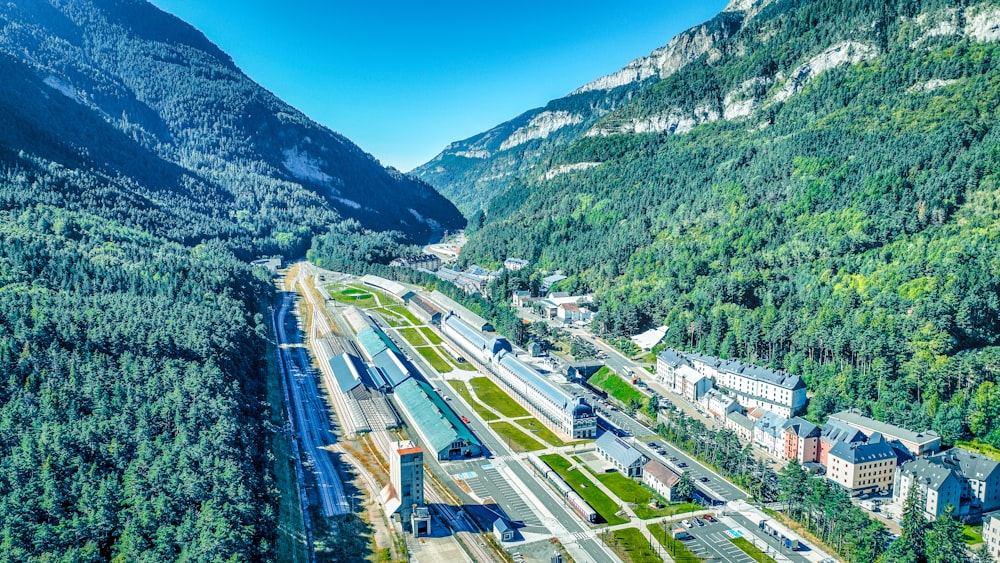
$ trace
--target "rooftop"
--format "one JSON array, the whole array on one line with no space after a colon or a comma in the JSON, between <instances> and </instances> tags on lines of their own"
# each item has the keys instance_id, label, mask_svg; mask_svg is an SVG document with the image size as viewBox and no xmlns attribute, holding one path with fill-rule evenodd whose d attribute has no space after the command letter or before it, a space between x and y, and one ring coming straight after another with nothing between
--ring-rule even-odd
<instances>
[{"instance_id":1,"label":"rooftop","mask_svg":"<svg viewBox=\"0 0 1000 563\"><path fill-rule=\"evenodd\" d=\"M830 418L821 430L821 440L828 443L839 442L856 442L863 441L867 439L864 433L857 429L841 421Z\"/></svg>"},{"instance_id":2,"label":"rooftop","mask_svg":"<svg viewBox=\"0 0 1000 563\"><path fill-rule=\"evenodd\" d=\"M731 420L736 424L745 429L752 431L754 424L752 420L745 415L739 412L732 412L727 415L727 418Z\"/></svg>"},{"instance_id":3,"label":"rooftop","mask_svg":"<svg viewBox=\"0 0 1000 563\"><path fill-rule=\"evenodd\" d=\"M331 368L334 374L334 378L339 388L341 393L346 393L358 386L362 384L361 374L365 372L366 368L360 360L352 355L343 352L341 355L333 357L329 362Z\"/></svg>"},{"instance_id":4,"label":"rooftop","mask_svg":"<svg viewBox=\"0 0 1000 563\"><path fill-rule=\"evenodd\" d=\"M448 450L453 443L462 442L480 445L478 440L444 401L427 383L411 377L395 389L395 396L405 409L427 442L425 446L437 453Z\"/></svg>"},{"instance_id":5,"label":"rooftop","mask_svg":"<svg viewBox=\"0 0 1000 563\"><path fill-rule=\"evenodd\" d=\"M565 409L575 407L574 397L543 376L536 370L518 358L512 353L503 353L499 360L500 365L507 368L528 385L539 391L560 408Z\"/></svg>"},{"instance_id":6,"label":"rooftop","mask_svg":"<svg viewBox=\"0 0 1000 563\"><path fill-rule=\"evenodd\" d=\"M913 459L908 450L897 440L888 440L878 432L869 437L867 442L838 442L831 448L829 455L846 461L852 464L866 463L891 459L895 459L898 465Z\"/></svg>"},{"instance_id":7,"label":"rooftop","mask_svg":"<svg viewBox=\"0 0 1000 563\"><path fill-rule=\"evenodd\" d=\"M937 464L957 470L964 478L984 481L996 474L1000 465L997 461L977 453L957 447L944 452L926 458Z\"/></svg>"},{"instance_id":8,"label":"rooftop","mask_svg":"<svg viewBox=\"0 0 1000 563\"><path fill-rule=\"evenodd\" d=\"M626 467L630 467L647 459L641 453L634 449L627 443L610 432L604 432L599 436L595 442L596 447L600 450L604 452L622 466Z\"/></svg>"},{"instance_id":9,"label":"rooftop","mask_svg":"<svg viewBox=\"0 0 1000 563\"><path fill-rule=\"evenodd\" d=\"M799 376L776 370L739 361L727 360L701 354L693 353L685 355L690 359L710 366L717 371L728 373L779 386L786 389L797 390L806 388L804 381Z\"/></svg>"},{"instance_id":10,"label":"rooftop","mask_svg":"<svg viewBox=\"0 0 1000 563\"><path fill-rule=\"evenodd\" d=\"M940 435L933 431L916 432L862 415L860 411L854 410L847 410L831 415L830 419L839 420L857 428L862 428L870 431L897 438L903 441L922 445L940 441Z\"/></svg>"},{"instance_id":11,"label":"rooftop","mask_svg":"<svg viewBox=\"0 0 1000 563\"><path fill-rule=\"evenodd\" d=\"M773 437L778 437L787 419L771 411L766 411L757 421L754 426L756 430L758 430Z\"/></svg>"},{"instance_id":12,"label":"rooftop","mask_svg":"<svg viewBox=\"0 0 1000 563\"><path fill-rule=\"evenodd\" d=\"M668 487L674 487L680 480L680 476L663 464L655 460L651 460L643 466L644 476L654 478Z\"/></svg>"},{"instance_id":13,"label":"rooftop","mask_svg":"<svg viewBox=\"0 0 1000 563\"><path fill-rule=\"evenodd\" d=\"M463 306L436 290L431 293L430 299L442 307L443 312L451 311L470 324L481 330L486 327L492 330L491 324L481 317L473 313Z\"/></svg>"},{"instance_id":14,"label":"rooftop","mask_svg":"<svg viewBox=\"0 0 1000 563\"><path fill-rule=\"evenodd\" d=\"M783 428L801 438L815 438L820 436L821 432L819 427L799 417L794 417L786 422Z\"/></svg>"},{"instance_id":15,"label":"rooftop","mask_svg":"<svg viewBox=\"0 0 1000 563\"><path fill-rule=\"evenodd\" d=\"M674 369L684 362L684 360L679 352L670 348L666 348L657 355L657 359L663 362Z\"/></svg>"},{"instance_id":16,"label":"rooftop","mask_svg":"<svg viewBox=\"0 0 1000 563\"><path fill-rule=\"evenodd\" d=\"M910 475L923 484L934 490L938 490L951 477L956 474L951 469L944 467L924 458L920 458L906 463L901 466L901 471Z\"/></svg>"}]
</instances>

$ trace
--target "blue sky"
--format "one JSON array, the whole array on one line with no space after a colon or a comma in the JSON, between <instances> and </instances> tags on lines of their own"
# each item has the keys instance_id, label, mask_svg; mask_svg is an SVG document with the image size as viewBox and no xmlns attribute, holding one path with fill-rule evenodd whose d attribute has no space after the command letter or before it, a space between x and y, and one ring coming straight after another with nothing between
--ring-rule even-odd
<instances>
[{"instance_id":1,"label":"blue sky","mask_svg":"<svg viewBox=\"0 0 1000 563\"><path fill-rule=\"evenodd\" d=\"M467 138L570 91L666 44L676 33L707 20L726 7L726 0L663 0L485 1L285 0L280 2L256 0L152 0L154 4L194 25L229 54L249 76L315 120L343 134L384 163L407 171L433 157L449 142Z\"/></svg>"}]
</instances>

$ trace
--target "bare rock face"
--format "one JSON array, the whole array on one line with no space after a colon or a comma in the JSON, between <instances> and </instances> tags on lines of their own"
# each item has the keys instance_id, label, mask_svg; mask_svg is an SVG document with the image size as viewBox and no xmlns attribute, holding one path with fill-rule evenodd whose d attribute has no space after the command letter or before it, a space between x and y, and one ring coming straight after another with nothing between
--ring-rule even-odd
<instances>
[{"instance_id":1,"label":"bare rock face","mask_svg":"<svg viewBox=\"0 0 1000 563\"><path fill-rule=\"evenodd\" d=\"M792 71L783 86L773 98L775 102L782 102L799 92L806 84L817 76L830 69L839 66L853 64L872 59L878 55L878 49L873 46L853 41L844 41L834 45L815 56Z\"/></svg>"},{"instance_id":2,"label":"bare rock face","mask_svg":"<svg viewBox=\"0 0 1000 563\"><path fill-rule=\"evenodd\" d=\"M564 127L577 124L583 121L583 116L565 111L545 111L533 117L526 126L517 129L500 145L500 150L506 150L534 139L542 139L546 138L555 131Z\"/></svg>"}]
</instances>

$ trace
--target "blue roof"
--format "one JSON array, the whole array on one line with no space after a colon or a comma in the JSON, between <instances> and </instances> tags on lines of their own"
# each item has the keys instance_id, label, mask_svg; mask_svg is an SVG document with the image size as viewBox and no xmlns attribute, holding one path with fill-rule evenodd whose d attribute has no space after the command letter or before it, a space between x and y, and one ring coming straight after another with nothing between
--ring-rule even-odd
<instances>
[{"instance_id":1,"label":"blue roof","mask_svg":"<svg viewBox=\"0 0 1000 563\"><path fill-rule=\"evenodd\" d=\"M365 367L358 358L346 353L342 354L333 358L329 362L330 366L334 374L337 385L342 393L346 393L358 386L362 384L361 374L365 372Z\"/></svg>"},{"instance_id":2,"label":"blue roof","mask_svg":"<svg viewBox=\"0 0 1000 563\"><path fill-rule=\"evenodd\" d=\"M645 459L643 455L628 444L610 432L604 432L596 439L595 444L598 449L604 452L619 464L625 467L630 467Z\"/></svg>"},{"instance_id":3,"label":"blue roof","mask_svg":"<svg viewBox=\"0 0 1000 563\"><path fill-rule=\"evenodd\" d=\"M358 333L358 340L364 350L373 358L383 351L387 349L391 350L397 353L402 353L399 349L388 337L382 330L373 326L364 329Z\"/></svg>"},{"instance_id":4,"label":"blue roof","mask_svg":"<svg viewBox=\"0 0 1000 563\"><path fill-rule=\"evenodd\" d=\"M489 350L492 354L502 350L511 351L512 347L506 339L502 337L493 337L485 334L454 314L450 314L441 321L445 323L465 338L473 348Z\"/></svg>"},{"instance_id":5,"label":"blue roof","mask_svg":"<svg viewBox=\"0 0 1000 563\"><path fill-rule=\"evenodd\" d=\"M573 403L573 396L563 390L544 377L533 368L519 359L513 353L503 353L498 362L512 371L518 378L539 391L560 408L565 409Z\"/></svg>"},{"instance_id":6,"label":"blue roof","mask_svg":"<svg viewBox=\"0 0 1000 563\"><path fill-rule=\"evenodd\" d=\"M763 432L773 437L778 437L781 432L784 425L787 421L785 418L771 411L766 411L755 424L755 428L759 429Z\"/></svg>"},{"instance_id":7,"label":"blue roof","mask_svg":"<svg viewBox=\"0 0 1000 563\"><path fill-rule=\"evenodd\" d=\"M677 351L669 348L666 348L657 355L657 358L672 367L676 367L682 364L684 361Z\"/></svg>"},{"instance_id":8,"label":"blue roof","mask_svg":"<svg viewBox=\"0 0 1000 563\"><path fill-rule=\"evenodd\" d=\"M405 360L398 354L392 350L386 349L374 357L373 361L382 373L388 380L390 386L394 388L413 375L413 371Z\"/></svg>"}]
</instances>

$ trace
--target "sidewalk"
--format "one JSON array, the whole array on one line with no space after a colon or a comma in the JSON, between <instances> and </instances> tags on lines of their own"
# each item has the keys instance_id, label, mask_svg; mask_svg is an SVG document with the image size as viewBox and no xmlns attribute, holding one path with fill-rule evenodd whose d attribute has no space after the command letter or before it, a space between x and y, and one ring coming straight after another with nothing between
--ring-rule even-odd
<instances>
[{"instance_id":1,"label":"sidewalk","mask_svg":"<svg viewBox=\"0 0 1000 563\"><path fill-rule=\"evenodd\" d=\"M799 540L800 544L808 547L808 551L794 553L799 556L814 563L818 563L825 559L839 560L838 558L823 551L797 533L789 529L783 524L765 513L756 507L744 501L734 501L727 504L725 508L725 514L741 516L746 522L734 521L742 527L747 527L749 531L755 535L761 535L758 527L759 521L766 520L770 526L788 538ZM720 511L720 516L724 513Z\"/></svg>"}]
</instances>

